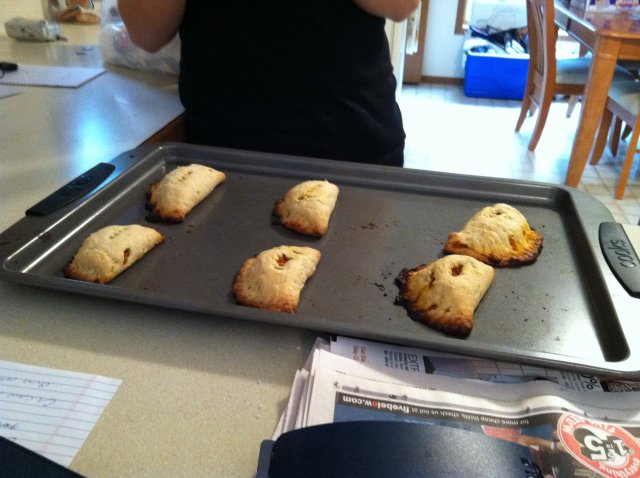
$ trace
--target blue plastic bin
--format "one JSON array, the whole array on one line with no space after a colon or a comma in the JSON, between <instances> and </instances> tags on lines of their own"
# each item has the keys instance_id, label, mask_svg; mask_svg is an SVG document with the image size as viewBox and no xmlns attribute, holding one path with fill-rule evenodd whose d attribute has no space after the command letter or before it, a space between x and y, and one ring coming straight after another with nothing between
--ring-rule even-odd
<instances>
[{"instance_id":1,"label":"blue plastic bin","mask_svg":"<svg viewBox=\"0 0 640 478\"><path fill-rule=\"evenodd\" d=\"M486 53L476 53L470 51L466 53L464 88L465 95L471 97L521 100L524 94L528 72L529 56L524 54L501 55Z\"/></svg>"}]
</instances>

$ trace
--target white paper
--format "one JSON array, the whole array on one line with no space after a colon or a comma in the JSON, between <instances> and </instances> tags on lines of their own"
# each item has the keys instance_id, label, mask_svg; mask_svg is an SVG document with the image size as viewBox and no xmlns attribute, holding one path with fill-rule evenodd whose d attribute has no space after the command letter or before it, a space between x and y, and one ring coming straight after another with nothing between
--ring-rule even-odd
<instances>
[{"instance_id":1,"label":"white paper","mask_svg":"<svg viewBox=\"0 0 640 478\"><path fill-rule=\"evenodd\" d=\"M0 84L13 85L59 87L76 88L82 85L107 71L103 68L73 67L19 64L18 69L12 72L7 72L0 80Z\"/></svg>"},{"instance_id":2,"label":"white paper","mask_svg":"<svg viewBox=\"0 0 640 478\"><path fill-rule=\"evenodd\" d=\"M88 374L27 365L0 360L0 435L50 459L64 466L68 467L120 385L121 380Z\"/></svg>"},{"instance_id":3,"label":"white paper","mask_svg":"<svg viewBox=\"0 0 640 478\"><path fill-rule=\"evenodd\" d=\"M453 354L346 337L338 336L330 344L331 352L366 364L380 371L386 371L393 375L410 377L425 374L444 375L502 383L516 383L542 379L549 380L559 384L564 388L572 390L599 391L603 389L597 377L589 374L580 374L541 367L476 358Z\"/></svg>"},{"instance_id":4,"label":"white paper","mask_svg":"<svg viewBox=\"0 0 640 478\"><path fill-rule=\"evenodd\" d=\"M392 378L360 363L325 351L318 351L315 371L309 383L313 388L303 426L357 419L365 419L353 413L357 407L369 414L384 414L388 420L394 415L398 419L416 420L423 416L433 419L435 409L439 410L438 418L446 417L444 410L451 410L453 414L468 413L508 417L524 417L552 411L556 412L569 411L594 418L620 421L638 427L640 423L640 392L613 393L566 390L554 382L546 381L537 381L515 384L502 384L443 376L423 375L409 382L402 383L402 378ZM352 411L341 409L341 416L336 416L340 394L363 399L363 403L353 405Z\"/></svg>"},{"instance_id":5,"label":"white paper","mask_svg":"<svg viewBox=\"0 0 640 478\"><path fill-rule=\"evenodd\" d=\"M400 368L388 367L381 363L381 356L373 350L377 347L399 350L410 348L342 337L338 337L336 342L332 343L330 351L316 345L310 354L311 364L307 363L309 377L303 382L304 389L299 391L301 384L296 383L285 413L295 413L295 401L299 400L297 421L286 420L279 431L283 432L321 422L333 414L336 390L345 387L360 392L371 388L371 383L376 383L391 394L406 400L406 388L417 390L442 390L477 397L485 393L490 400L500 401L507 399L506 392L516 400L523 400L537 394L570 397L574 404L586 404L614 413L615 408L631 402L633 411L638 408L633 400L640 402L640 394L633 392L623 398L624 393L603 392L599 385L588 389L584 384L576 385L566 380L557 380L551 370L547 370L551 380L526 380L513 383L504 383L463 376L448 376L422 372L418 373ZM444 358L455 358L467 360L475 360L445 353L421 351L431 356L440 355ZM344 356L336 354L334 350L348 353ZM366 344L374 344L372 348L362 349ZM349 355L356 350L356 356ZM318 422L318 416L324 417Z\"/></svg>"}]
</instances>

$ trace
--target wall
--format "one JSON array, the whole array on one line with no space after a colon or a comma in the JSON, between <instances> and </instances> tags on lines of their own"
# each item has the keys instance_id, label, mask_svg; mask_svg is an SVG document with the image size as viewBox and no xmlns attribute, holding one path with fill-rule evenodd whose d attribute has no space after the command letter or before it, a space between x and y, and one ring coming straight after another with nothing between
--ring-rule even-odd
<instances>
[{"instance_id":1,"label":"wall","mask_svg":"<svg viewBox=\"0 0 640 478\"><path fill-rule=\"evenodd\" d=\"M464 35L455 35L456 16L458 9L458 2L454 0L429 0L429 14L427 18L427 31L424 48L424 60L422 64L422 76L450 78L464 78L464 72L462 65L462 45L464 41Z\"/></svg>"},{"instance_id":2,"label":"wall","mask_svg":"<svg viewBox=\"0 0 640 478\"><path fill-rule=\"evenodd\" d=\"M44 19L44 18L41 0L0 0L0 34L6 35L4 24L7 21L15 17L22 17L28 19Z\"/></svg>"},{"instance_id":3,"label":"wall","mask_svg":"<svg viewBox=\"0 0 640 478\"><path fill-rule=\"evenodd\" d=\"M451 78L464 78L463 51L464 35L458 35L454 33L458 2L454 0L429 0L429 7L427 23L427 33L425 41L425 53L422 72L423 76ZM482 27L489 21L491 25L500 28L512 28L526 25L526 4L524 0L475 0L472 8L471 21Z\"/></svg>"},{"instance_id":4,"label":"wall","mask_svg":"<svg viewBox=\"0 0 640 478\"><path fill-rule=\"evenodd\" d=\"M465 73L462 64L462 54L464 35L458 35L454 34L458 2L454 0L429 0L428 14L426 31L424 59L422 70L422 76L452 78L463 78Z\"/></svg>"}]
</instances>

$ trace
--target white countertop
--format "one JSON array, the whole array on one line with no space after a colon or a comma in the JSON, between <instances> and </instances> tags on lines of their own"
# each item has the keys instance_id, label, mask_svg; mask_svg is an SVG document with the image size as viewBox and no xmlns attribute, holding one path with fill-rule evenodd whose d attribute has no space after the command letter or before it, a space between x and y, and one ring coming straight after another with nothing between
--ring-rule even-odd
<instances>
[{"instance_id":1,"label":"white countertop","mask_svg":"<svg viewBox=\"0 0 640 478\"><path fill-rule=\"evenodd\" d=\"M90 477L136 476L167 477L185 476L250 477L255 473L261 439L269 439L286 402L295 371L302 366L316 336L314 332L142 306L57 292L0 281L0 359L102 375L122 379L123 383L71 465L71 469ZM109 66L107 73L77 89L21 87L24 93L0 100L0 231L22 218L25 210L100 161L107 161L127 150L136 147L181 113L175 77L154 75ZM31 44L0 37L0 59L43 64L100 65L99 51L77 43Z\"/></svg>"},{"instance_id":2,"label":"white countertop","mask_svg":"<svg viewBox=\"0 0 640 478\"><path fill-rule=\"evenodd\" d=\"M114 66L106 66L108 71L78 88L66 88L11 86L23 92L0 100L0 133L2 177L2 195L9 197L16 208L8 209L4 200L0 228L4 230L23 215L26 206L52 192L100 161L108 161L123 152L136 147L182 113L183 109L178 97L176 76L151 74ZM71 45L64 43L38 43L20 42L0 36L0 58L22 64L84 66L103 66L98 45Z\"/></svg>"}]
</instances>

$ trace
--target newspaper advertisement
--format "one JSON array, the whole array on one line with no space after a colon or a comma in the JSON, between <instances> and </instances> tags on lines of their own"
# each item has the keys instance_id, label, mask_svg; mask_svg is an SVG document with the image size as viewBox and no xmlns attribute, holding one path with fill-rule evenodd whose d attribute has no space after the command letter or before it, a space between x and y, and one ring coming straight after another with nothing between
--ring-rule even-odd
<instances>
[{"instance_id":1,"label":"newspaper advertisement","mask_svg":"<svg viewBox=\"0 0 640 478\"><path fill-rule=\"evenodd\" d=\"M371 353L376 359L359 360L337 354L334 350L360 351L363 344L369 347L372 343L347 339L339 348L318 340L303 371L297 374L289 403L273 439L288 430L328 423L365 420L404 421L438 427L451 427L475 433L479 440L488 437L525 447L535 476L550 478L586 476L621 477L640 477L640 392L615 393L576 387L573 378L567 383L553 374L549 379L522 380L516 383L429 373L410 372L403 368L384 366L384 354Z\"/></svg>"},{"instance_id":2,"label":"newspaper advertisement","mask_svg":"<svg viewBox=\"0 0 640 478\"><path fill-rule=\"evenodd\" d=\"M333 353L359 361L379 370L389 370L393 369L402 374L417 374L424 373L490 381L501 383L517 383L541 379L553 381L569 390L588 391L609 391L613 392L640 391L640 382L573 372L543 367L464 356L450 353L415 348L348 337L337 336L325 346Z\"/></svg>"}]
</instances>

